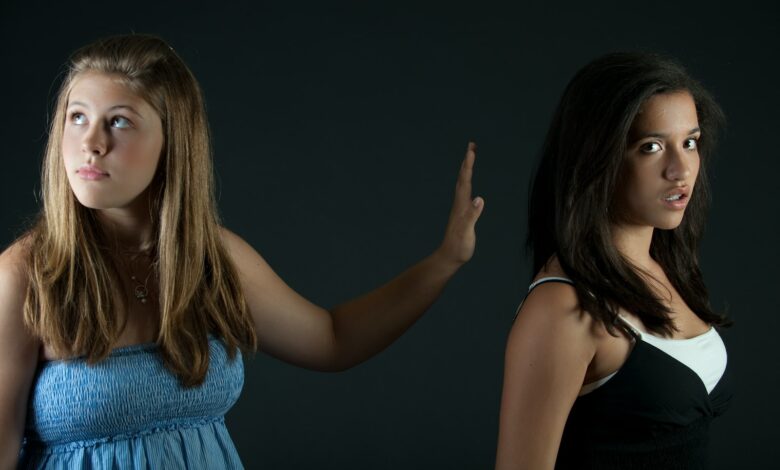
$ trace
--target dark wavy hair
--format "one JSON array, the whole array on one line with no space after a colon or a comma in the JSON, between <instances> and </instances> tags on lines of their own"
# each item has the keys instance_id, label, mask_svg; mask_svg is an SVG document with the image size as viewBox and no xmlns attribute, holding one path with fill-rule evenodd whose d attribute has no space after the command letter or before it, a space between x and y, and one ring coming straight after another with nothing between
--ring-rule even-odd
<instances>
[{"instance_id":1,"label":"dark wavy hair","mask_svg":"<svg viewBox=\"0 0 780 470\"><path fill-rule=\"evenodd\" d=\"M614 200L627 148L629 131L642 105L655 94L685 91L691 94L695 103L701 131L699 146L701 164L698 179L681 224L673 230L654 230L650 250L651 257L657 261L685 302L706 323L727 327L730 321L712 310L698 260L698 245L703 232L710 194L706 171L718 131L725 121L722 111L710 94L675 60L653 53L623 52L605 55L589 63L576 74L566 88L551 122L531 189L529 201L527 247L533 252L533 273L538 272L555 254L565 273L573 280L581 308L606 325L613 335L617 311L621 307L637 315L649 331L670 336L675 329L669 315L670 311L644 281L641 270L618 252L611 237L611 225L616 218Z\"/></svg>"}]
</instances>

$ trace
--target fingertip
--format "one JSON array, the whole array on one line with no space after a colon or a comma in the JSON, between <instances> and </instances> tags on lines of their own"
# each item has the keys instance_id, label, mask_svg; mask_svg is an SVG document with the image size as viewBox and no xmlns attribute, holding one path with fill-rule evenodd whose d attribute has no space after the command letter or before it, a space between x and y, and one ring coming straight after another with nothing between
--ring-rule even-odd
<instances>
[{"instance_id":1,"label":"fingertip","mask_svg":"<svg viewBox=\"0 0 780 470\"><path fill-rule=\"evenodd\" d=\"M484 199L480 197L475 197L472 201L473 208L480 209L484 206Z\"/></svg>"},{"instance_id":2,"label":"fingertip","mask_svg":"<svg viewBox=\"0 0 780 470\"><path fill-rule=\"evenodd\" d=\"M476 154L475 152L476 148L476 144L473 142L469 142L467 151L463 159L463 168L469 168L473 165L476 158Z\"/></svg>"}]
</instances>

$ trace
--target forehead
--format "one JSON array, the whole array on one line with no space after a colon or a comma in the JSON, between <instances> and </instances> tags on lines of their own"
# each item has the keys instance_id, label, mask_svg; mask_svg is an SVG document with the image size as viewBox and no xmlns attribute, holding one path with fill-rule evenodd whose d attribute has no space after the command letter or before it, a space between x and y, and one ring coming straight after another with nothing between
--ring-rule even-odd
<instances>
[{"instance_id":1,"label":"forehead","mask_svg":"<svg viewBox=\"0 0 780 470\"><path fill-rule=\"evenodd\" d=\"M657 133L668 134L679 132L689 133L691 129L699 127L695 103L690 93L686 91L657 94L651 97L643 104L632 125L632 133L637 134Z\"/></svg>"},{"instance_id":2,"label":"forehead","mask_svg":"<svg viewBox=\"0 0 780 470\"><path fill-rule=\"evenodd\" d=\"M128 105L147 110L151 109L147 102L127 85L123 81L119 76L95 72L85 72L76 76L72 83L68 97L68 105L79 103L87 107L99 109L111 107L120 104Z\"/></svg>"}]
</instances>

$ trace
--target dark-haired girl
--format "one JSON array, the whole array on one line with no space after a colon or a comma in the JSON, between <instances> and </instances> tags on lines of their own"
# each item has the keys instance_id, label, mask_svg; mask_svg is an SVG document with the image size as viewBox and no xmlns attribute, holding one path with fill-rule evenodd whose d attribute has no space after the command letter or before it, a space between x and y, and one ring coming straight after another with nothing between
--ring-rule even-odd
<instances>
[{"instance_id":1,"label":"dark-haired girl","mask_svg":"<svg viewBox=\"0 0 780 470\"><path fill-rule=\"evenodd\" d=\"M722 114L712 97L674 61L653 54L623 53L602 56L579 71L565 90L550 127L530 196L528 244L533 253L533 280L508 337L497 456L497 469L593 468L604 469L707 468L708 428L712 418L723 412L730 401L725 347L715 327L727 326L728 320L711 309L697 256L709 191L705 172Z\"/></svg>"}]
</instances>

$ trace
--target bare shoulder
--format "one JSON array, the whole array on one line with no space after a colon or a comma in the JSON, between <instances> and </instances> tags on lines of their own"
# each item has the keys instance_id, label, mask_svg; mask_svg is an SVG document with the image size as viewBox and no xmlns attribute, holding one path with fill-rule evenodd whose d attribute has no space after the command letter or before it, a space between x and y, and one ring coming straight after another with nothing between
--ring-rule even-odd
<instances>
[{"instance_id":1,"label":"bare shoulder","mask_svg":"<svg viewBox=\"0 0 780 470\"><path fill-rule=\"evenodd\" d=\"M14 263L22 263L26 262L27 257L30 253L32 242L28 234L17 239L4 249L0 254L0 262L5 263L13 262Z\"/></svg>"},{"instance_id":2,"label":"bare shoulder","mask_svg":"<svg viewBox=\"0 0 780 470\"><path fill-rule=\"evenodd\" d=\"M576 292L573 286L562 282L548 282L536 286L528 295L518 313L516 324L525 325L533 325L537 328L541 328L560 332L563 327L574 333L580 332L583 336L589 336L593 327L592 316L581 309Z\"/></svg>"},{"instance_id":3,"label":"bare shoulder","mask_svg":"<svg viewBox=\"0 0 780 470\"><path fill-rule=\"evenodd\" d=\"M258 252L247 242L241 237L235 233L224 227L220 227L220 235L225 249L230 259L239 272L240 277L249 276L249 278L255 280L260 279L267 280L271 272L270 268Z\"/></svg>"},{"instance_id":4,"label":"bare shoulder","mask_svg":"<svg viewBox=\"0 0 780 470\"><path fill-rule=\"evenodd\" d=\"M234 262L245 261L247 256L258 256L257 252L241 237L232 231L223 226L220 226L220 234L223 245Z\"/></svg>"},{"instance_id":5,"label":"bare shoulder","mask_svg":"<svg viewBox=\"0 0 780 470\"><path fill-rule=\"evenodd\" d=\"M220 239L224 246L229 252L234 249L235 245L244 241L236 234L230 230L223 226L219 226L219 231Z\"/></svg>"},{"instance_id":6,"label":"bare shoulder","mask_svg":"<svg viewBox=\"0 0 780 470\"><path fill-rule=\"evenodd\" d=\"M595 352L598 336L599 326L592 316L581 308L576 291L573 286L565 282L545 282L534 287L523 302L510 335L510 341L535 341L544 342L544 347L555 347L555 345L566 344L591 358ZM560 266L554 256L536 276L535 280L549 277L568 278Z\"/></svg>"},{"instance_id":7,"label":"bare shoulder","mask_svg":"<svg viewBox=\"0 0 780 470\"><path fill-rule=\"evenodd\" d=\"M571 284L564 282L544 282L533 288L524 301L519 314L533 317L540 316L547 321L554 321L582 319L587 316L580 308L576 291ZM563 271L554 255L535 276L534 281L538 281L545 278L568 278L567 274ZM588 323L579 320L574 323Z\"/></svg>"},{"instance_id":8,"label":"bare shoulder","mask_svg":"<svg viewBox=\"0 0 780 470\"><path fill-rule=\"evenodd\" d=\"M26 263L30 250L29 242L23 238L15 242L0 254L0 333L1 343L10 346L19 346L32 341L32 336L24 325L23 314L24 304L27 292L28 282ZM3 346L0 350L6 350Z\"/></svg>"},{"instance_id":9,"label":"bare shoulder","mask_svg":"<svg viewBox=\"0 0 780 470\"><path fill-rule=\"evenodd\" d=\"M219 228L219 233L222 241L227 244L235 241L242 240L239 236L232 231L225 227L220 225Z\"/></svg>"},{"instance_id":10,"label":"bare shoulder","mask_svg":"<svg viewBox=\"0 0 780 470\"><path fill-rule=\"evenodd\" d=\"M2 300L1 304L16 304L23 301L26 294L27 283L28 283L26 271L27 258L30 252L30 245L27 239L23 238L16 241L4 250L0 255L0 297Z\"/></svg>"}]
</instances>

